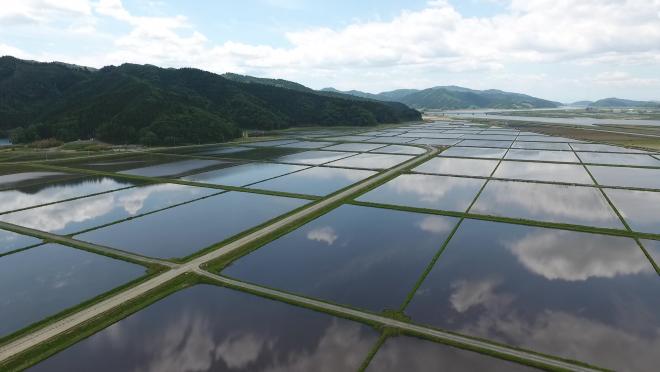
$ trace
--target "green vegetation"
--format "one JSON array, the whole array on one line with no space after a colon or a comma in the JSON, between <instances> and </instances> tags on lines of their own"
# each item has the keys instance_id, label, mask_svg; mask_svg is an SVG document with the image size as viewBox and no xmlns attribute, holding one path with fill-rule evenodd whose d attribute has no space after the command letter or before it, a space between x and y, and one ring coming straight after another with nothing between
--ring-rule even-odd
<instances>
[{"instance_id":1,"label":"green vegetation","mask_svg":"<svg viewBox=\"0 0 660 372\"><path fill-rule=\"evenodd\" d=\"M314 125L337 126L341 125L372 126L381 123L393 123L421 119L420 113L401 104L385 104L381 102L333 97L315 92L290 89L272 85L234 81L215 74L195 69L165 69L154 66L129 64L105 67L97 71L55 63L43 63L24 61L11 57L0 57L0 130L9 130L13 143L27 143L42 139L55 138L65 141L95 138L114 144L139 143L146 145L176 145L190 143L220 142L240 137L243 129L267 130Z\"/></svg>"},{"instance_id":2,"label":"green vegetation","mask_svg":"<svg viewBox=\"0 0 660 372\"><path fill-rule=\"evenodd\" d=\"M400 102L416 108L433 109L461 109L484 108L516 109L533 108L553 108L558 107L560 103L541 99L527 95L496 90L486 90L482 91L454 86L440 86L422 90L404 89L376 94L372 94L356 91L348 91L343 93L371 99ZM340 92L331 88L325 88L329 91Z\"/></svg>"}]
</instances>

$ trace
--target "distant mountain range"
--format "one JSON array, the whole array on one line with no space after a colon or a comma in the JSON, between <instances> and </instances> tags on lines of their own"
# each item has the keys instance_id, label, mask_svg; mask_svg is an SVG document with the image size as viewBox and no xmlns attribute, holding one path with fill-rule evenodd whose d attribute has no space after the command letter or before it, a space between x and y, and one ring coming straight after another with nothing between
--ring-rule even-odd
<instances>
[{"instance_id":1,"label":"distant mountain range","mask_svg":"<svg viewBox=\"0 0 660 372\"><path fill-rule=\"evenodd\" d=\"M321 91L338 92L376 100L401 102L418 109L476 109L481 108L510 109L549 108L560 107L561 103L542 99L523 94L507 92L499 90L476 90L455 86L439 86L422 90L410 89L402 89L374 94L357 91L339 91L333 88L326 88Z\"/></svg>"},{"instance_id":2,"label":"distant mountain range","mask_svg":"<svg viewBox=\"0 0 660 372\"><path fill-rule=\"evenodd\" d=\"M349 95L315 91L299 84L283 80L257 78L233 74L219 75L193 68L167 69L149 65L124 64L96 69L56 62L48 63L22 60L12 57L0 57L0 132L10 132L13 142L27 142L52 137L64 140L96 138L113 143L173 144L216 142L241 136L242 129L273 129L313 125L336 126L344 125L361 126L417 120L421 120L421 114L401 103L369 100Z\"/></svg>"},{"instance_id":3,"label":"distant mountain range","mask_svg":"<svg viewBox=\"0 0 660 372\"><path fill-rule=\"evenodd\" d=\"M615 98L607 98L596 101L580 101L569 104L569 106L580 107L608 108L660 108L660 102L652 101L638 101L625 99Z\"/></svg>"}]
</instances>

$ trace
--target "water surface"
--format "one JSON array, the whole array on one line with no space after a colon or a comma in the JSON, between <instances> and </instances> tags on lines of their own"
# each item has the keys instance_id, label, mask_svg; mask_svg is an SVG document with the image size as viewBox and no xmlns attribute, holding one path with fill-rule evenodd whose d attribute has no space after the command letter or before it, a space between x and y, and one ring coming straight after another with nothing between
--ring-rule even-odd
<instances>
[{"instance_id":1,"label":"water surface","mask_svg":"<svg viewBox=\"0 0 660 372\"><path fill-rule=\"evenodd\" d=\"M583 163L620 165L633 166L639 166L660 167L660 160L656 159L651 156L643 154L626 154L610 153L588 152L577 152L578 157L579 156Z\"/></svg>"},{"instance_id":2,"label":"water surface","mask_svg":"<svg viewBox=\"0 0 660 372\"><path fill-rule=\"evenodd\" d=\"M633 231L660 234L660 192L642 191L619 189L604 189L609 198Z\"/></svg>"},{"instance_id":3,"label":"water surface","mask_svg":"<svg viewBox=\"0 0 660 372\"><path fill-rule=\"evenodd\" d=\"M593 187L561 185L492 180L488 182L470 212L473 213L550 222L623 229L623 225L599 190Z\"/></svg>"},{"instance_id":4,"label":"water surface","mask_svg":"<svg viewBox=\"0 0 660 372\"><path fill-rule=\"evenodd\" d=\"M37 244L41 243L40 239L29 236L16 233L0 229L0 254L2 254Z\"/></svg>"},{"instance_id":5,"label":"water surface","mask_svg":"<svg viewBox=\"0 0 660 372\"><path fill-rule=\"evenodd\" d=\"M113 288L124 284L145 274L145 267L56 244L47 244L0 258L0 313L3 319L0 323L0 337L5 336L29 325L96 296Z\"/></svg>"},{"instance_id":6,"label":"water surface","mask_svg":"<svg viewBox=\"0 0 660 372\"><path fill-rule=\"evenodd\" d=\"M68 199L98 193L114 190L135 185L134 182L122 179L106 177L90 176L76 179L22 187L0 191L0 212L5 212L44 204L57 202Z\"/></svg>"},{"instance_id":7,"label":"water surface","mask_svg":"<svg viewBox=\"0 0 660 372\"><path fill-rule=\"evenodd\" d=\"M413 158L414 156L390 154L366 153L361 153L357 155L327 164L331 166L355 168L368 169L384 169L391 168Z\"/></svg>"},{"instance_id":8,"label":"water surface","mask_svg":"<svg viewBox=\"0 0 660 372\"><path fill-rule=\"evenodd\" d=\"M517 149L521 149L544 150L566 150L570 151L571 149L568 143L552 142L529 142L517 141L513 143L512 148Z\"/></svg>"},{"instance_id":9,"label":"water surface","mask_svg":"<svg viewBox=\"0 0 660 372\"><path fill-rule=\"evenodd\" d=\"M285 163L289 163L309 165L318 165L323 164L350 156L354 155L356 153L346 152L322 151L306 151L277 158L276 161Z\"/></svg>"},{"instance_id":10,"label":"water surface","mask_svg":"<svg viewBox=\"0 0 660 372\"><path fill-rule=\"evenodd\" d=\"M580 161L573 152L565 151L538 150L510 149L504 159L519 160L539 161L558 162L580 163Z\"/></svg>"},{"instance_id":11,"label":"water surface","mask_svg":"<svg viewBox=\"0 0 660 372\"><path fill-rule=\"evenodd\" d=\"M487 158L500 159L504 156L507 151L506 149L494 148L463 147L454 146L440 153L441 156L471 157L478 158Z\"/></svg>"},{"instance_id":12,"label":"water surface","mask_svg":"<svg viewBox=\"0 0 660 372\"><path fill-rule=\"evenodd\" d=\"M654 189L660 189L660 169L637 168L627 167L619 167L597 166L589 165L588 168L596 180L600 185L643 188Z\"/></svg>"},{"instance_id":13,"label":"water surface","mask_svg":"<svg viewBox=\"0 0 660 372\"><path fill-rule=\"evenodd\" d=\"M483 147L503 148L504 149L508 148L512 145L513 141L500 141L478 140L464 140L459 143L460 146Z\"/></svg>"},{"instance_id":14,"label":"water surface","mask_svg":"<svg viewBox=\"0 0 660 372\"><path fill-rule=\"evenodd\" d=\"M361 201L421 208L465 212L470 205L485 181L481 179L458 177L412 174L398 176L398 177L361 196L356 200Z\"/></svg>"},{"instance_id":15,"label":"water surface","mask_svg":"<svg viewBox=\"0 0 660 372\"><path fill-rule=\"evenodd\" d=\"M171 295L124 319L33 367L33 371L94 371L99 372L134 371L356 371L379 336L374 330L362 324L229 289L207 285L198 285Z\"/></svg>"},{"instance_id":16,"label":"water surface","mask_svg":"<svg viewBox=\"0 0 660 372\"><path fill-rule=\"evenodd\" d=\"M409 336L395 336L387 339L371 361L366 371L371 372L427 371L438 370L440 366L443 371L464 372L483 371L498 372L535 371L533 368L462 349Z\"/></svg>"},{"instance_id":17,"label":"water surface","mask_svg":"<svg viewBox=\"0 0 660 372\"><path fill-rule=\"evenodd\" d=\"M376 172L365 170L321 167L313 167L308 169L251 185L250 188L269 190L301 194L324 196L363 180L377 173Z\"/></svg>"},{"instance_id":18,"label":"water surface","mask_svg":"<svg viewBox=\"0 0 660 372\"><path fill-rule=\"evenodd\" d=\"M387 146L379 148L376 150L372 150L372 152L383 153L393 154L416 155L422 154L426 152L426 150L417 147L401 145L387 145Z\"/></svg>"},{"instance_id":19,"label":"water surface","mask_svg":"<svg viewBox=\"0 0 660 372\"><path fill-rule=\"evenodd\" d=\"M572 164L548 163L504 161L499 165L493 177L498 178L527 180L551 182L559 182L577 184L593 184L593 181L582 165Z\"/></svg>"},{"instance_id":20,"label":"water surface","mask_svg":"<svg viewBox=\"0 0 660 372\"><path fill-rule=\"evenodd\" d=\"M646 371L655 370L660 360L657 350L660 344L660 281L650 263L633 239L618 237L473 220L464 221L415 295L406 312L413 320L463 334L490 339L507 344L561 357L580 360L614 370Z\"/></svg>"},{"instance_id":21,"label":"water surface","mask_svg":"<svg viewBox=\"0 0 660 372\"><path fill-rule=\"evenodd\" d=\"M375 311L399 308L432 258L438 251L457 222L456 218L358 206L344 205L327 214L264 246L231 264L222 274L246 281L339 303Z\"/></svg>"},{"instance_id":22,"label":"water surface","mask_svg":"<svg viewBox=\"0 0 660 372\"><path fill-rule=\"evenodd\" d=\"M603 144L585 143L574 143L570 146L576 151L589 151L604 152L627 153L642 153L645 151L615 146Z\"/></svg>"},{"instance_id":23,"label":"water surface","mask_svg":"<svg viewBox=\"0 0 660 372\"><path fill-rule=\"evenodd\" d=\"M382 144L360 143L343 143L339 144L325 148L324 150L341 151L365 152L368 151L373 150L387 146Z\"/></svg>"},{"instance_id":24,"label":"water surface","mask_svg":"<svg viewBox=\"0 0 660 372\"><path fill-rule=\"evenodd\" d=\"M221 190L174 184L151 184L112 192L44 206L7 214L0 216L0 220L11 223L35 229L65 235L164 208L177 204L221 192Z\"/></svg>"},{"instance_id":25,"label":"water surface","mask_svg":"<svg viewBox=\"0 0 660 372\"><path fill-rule=\"evenodd\" d=\"M211 245L217 243L308 203L307 200L238 192L229 192L116 224L81 234L75 237L78 239L148 256L163 258L184 257Z\"/></svg>"},{"instance_id":26,"label":"water surface","mask_svg":"<svg viewBox=\"0 0 660 372\"><path fill-rule=\"evenodd\" d=\"M263 163L250 163L197 174L183 178L186 180L203 183L233 186L244 186L271 178L306 169L307 167L298 165Z\"/></svg>"},{"instance_id":27,"label":"water surface","mask_svg":"<svg viewBox=\"0 0 660 372\"><path fill-rule=\"evenodd\" d=\"M477 176L488 177L496 167L499 161L497 160L469 159L455 158L436 157L412 169L414 172L429 173L456 175Z\"/></svg>"}]
</instances>

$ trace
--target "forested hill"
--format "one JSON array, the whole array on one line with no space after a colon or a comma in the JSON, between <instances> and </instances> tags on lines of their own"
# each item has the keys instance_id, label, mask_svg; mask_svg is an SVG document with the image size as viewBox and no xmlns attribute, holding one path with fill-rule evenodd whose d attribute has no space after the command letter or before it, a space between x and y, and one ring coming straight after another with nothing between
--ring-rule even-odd
<instances>
[{"instance_id":1,"label":"forested hill","mask_svg":"<svg viewBox=\"0 0 660 372\"><path fill-rule=\"evenodd\" d=\"M551 108L560 106L560 103L541 99L527 95L496 90L476 90L455 86L440 86L422 90L408 89L402 89L374 94L357 91L348 91L343 93L385 101L394 101L403 103L415 108L426 109L468 109L487 108L510 109L543 108ZM325 91L339 92L334 88L324 88Z\"/></svg>"},{"instance_id":2,"label":"forested hill","mask_svg":"<svg viewBox=\"0 0 660 372\"><path fill-rule=\"evenodd\" d=\"M314 125L335 126L346 125L363 126L421 119L420 113L403 105L341 97L274 84L256 84L251 81L239 81L197 69L166 69L148 65L125 64L117 67L109 66L98 70L59 63L44 63L20 60L12 57L0 57L0 130L11 131L13 139L24 142L53 137L63 140L95 138L114 143L171 144L213 142L238 137L243 129L276 129L289 127Z\"/></svg>"}]
</instances>

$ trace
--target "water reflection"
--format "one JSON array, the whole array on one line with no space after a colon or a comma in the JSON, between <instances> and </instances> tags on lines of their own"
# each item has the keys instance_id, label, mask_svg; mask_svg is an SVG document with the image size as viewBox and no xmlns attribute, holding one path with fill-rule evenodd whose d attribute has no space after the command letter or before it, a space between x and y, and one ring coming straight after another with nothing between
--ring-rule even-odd
<instances>
[{"instance_id":1,"label":"water reflection","mask_svg":"<svg viewBox=\"0 0 660 372\"><path fill-rule=\"evenodd\" d=\"M492 148L465 147L460 147L454 146L442 152L441 156L473 157L478 158L486 158L501 159L507 151L506 149Z\"/></svg>"},{"instance_id":2,"label":"water reflection","mask_svg":"<svg viewBox=\"0 0 660 372\"><path fill-rule=\"evenodd\" d=\"M380 144L358 143L344 143L338 144L333 146L327 147L323 150L342 151L347 151L364 152L384 147L386 145Z\"/></svg>"},{"instance_id":3,"label":"water reflection","mask_svg":"<svg viewBox=\"0 0 660 372\"><path fill-rule=\"evenodd\" d=\"M534 150L514 149L510 149L504 159L527 160L539 161L562 162L579 163L579 160L573 152L569 151Z\"/></svg>"},{"instance_id":4,"label":"water reflection","mask_svg":"<svg viewBox=\"0 0 660 372\"><path fill-rule=\"evenodd\" d=\"M91 194L103 192L130 186L135 184L129 181L104 177L85 177L85 178L69 181L64 181L40 185L31 186L10 190L0 191L0 212L10 211L59 201Z\"/></svg>"},{"instance_id":5,"label":"water reflection","mask_svg":"<svg viewBox=\"0 0 660 372\"><path fill-rule=\"evenodd\" d=\"M6 253L15 250L23 248L40 243L39 239L29 236L23 235L8 231L4 230L0 230L0 254Z\"/></svg>"},{"instance_id":6,"label":"water reflection","mask_svg":"<svg viewBox=\"0 0 660 372\"><path fill-rule=\"evenodd\" d=\"M640 191L617 189L604 189L606 193L614 205L632 229L636 231L660 234L660 215L657 208L660 204L660 192Z\"/></svg>"},{"instance_id":7,"label":"water reflection","mask_svg":"<svg viewBox=\"0 0 660 372\"><path fill-rule=\"evenodd\" d=\"M639 188L660 189L660 169L648 169L642 168L620 167L595 166L589 165L587 169L592 173L598 184L608 186L635 187Z\"/></svg>"},{"instance_id":8,"label":"water reflection","mask_svg":"<svg viewBox=\"0 0 660 372\"><path fill-rule=\"evenodd\" d=\"M494 372L523 371L532 371L532 368L473 352L456 348L446 345L406 336L397 336L386 340L368 366L367 371L382 372L415 371L431 371L440 369L444 371L490 371Z\"/></svg>"},{"instance_id":9,"label":"water reflection","mask_svg":"<svg viewBox=\"0 0 660 372\"><path fill-rule=\"evenodd\" d=\"M76 175L60 172L37 171L33 172L22 172L7 174L0 175L0 187L4 188L13 187L20 187L20 185L33 181L45 181L51 179L68 177L75 177Z\"/></svg>"},{"instance_id":10,"label":"water reflection","mask_svg":"<svg viewBox=\"0 0 660 372\"><path fill-rule=\"evenodd\" d=\"M318 165L323 164L350 156L356 154L351 152L321 151L306 151L290 155L283 156L276 159L278 162L299 164Z\"/></svg>"},{"instance_id":11,"label":"water reflection","mask_svg":"<svg viewBox=\"0 0 660 372\"><path fill-rule=\"evenodd\" d=\"M266 245L233 263L222 273L240 279L323 299L378 311L387 308L396 308L401 304L428 263L442 245L458 220L454 218L372 208L345 205Z\"/></svg>"},{"instance_id":12,"label":"water reflection","mask_svg":"<svg viewBox=\"0 0 660 372\"><path fill-rule=\"evenodd\" d=\"M387 145L387 146L379 148L376 150L372 150L372 152L385 153L396 154L413 155L424 154L425 150L417 147L401 145Z\"/></svg>"},{"instance_id":13,"label":"water reflection","mask_svg":"<svg viewBox=\"0 0 660 372\"><path fill-rule=\"evenodd\" d=\"M308 201L299 199L239 192L227 192L222 194L193 202L77 235L78 239L145 255L166 258L187 256L199 250L224 240L247 229L251 228L308 203Z\"/></svg>"},{"instance_id":14,"label":"water reflection","mask_svg":"<svg viewBox=\"0 0 660 372\"><path fill-rule=\"evenodd\" d=\"M573 183L578 184L593 184L593 181L582 165L551 163L519 162L507 161L503 161L495 172L494 177L499 178L529 180L555 182Z\"/></svg>"},{"instance_id":15,"label":"water reflection","mask_svg":"<svg viewBox=\"0 0 660 372\"><path fill-rule=\"evenodd\" d=\"M656 266L660 267L660 241L658 240L641 240L641 242L644 247L654 261L655 262Z\"/></svg>"},{"instance_id":16,"label":"water reflection","mask_svg":"<svg viewBox=\"0 0 660 372\"><path fill-rule=\"evenodd\" d=\"M145 271L144 267L56 244L48 244L0 258L0 313L3 317L0 327L0 338L42 319L93 297L136 278L142 275Z\"/></svg>"},{"instance_id":17,"label":"water reflection","mask_svg":"<svg viewBox=\"0 0 660 372\"><path fill-rule=\"evenodd\" d=\"M468 159L456 158L451 158L437 157L439 158L434 158L420 165L412 170L416 172L429 173L457 175L476 176L488 177L498 164L497 160Z\"/></svg>"},{"instance_id":18,"label":"water reflection","mask_svg":"<svg viewBox=\"0 0 660 372\"><path fill-rule=\"evenodd\" d=\"M660 161L648 155L642 154L620 154L610 153L588 152L577 152L578 155L583 163L602 164L624 165L631 166L641 166L660 167Z\"/></svg>"},{"instance_id":19,"label":"water reflection","mask_svg":"<svg viewBox=\"0 0 660 372\"><path fill-rule=\"evenodd\" d=\"M256 163L250 163L198 174L186 177L183 179L197 182L233 186L243 186L264 180L270 178L280 176L285 174L302 170L307 168L305 166L282 164Z\"/></svg>"},{"instance_id":20,"label":"water reflection","mask_svg":"<svg viewBox=\"0 0 660 372\"><path fill-rule=\"evenodd\" d=\"M137 175L149 177L172 177L184 175L196 171L200 171L206 168L218 167L229 164L227 162L216 160L194 159L169 162L164 164L152 165L120 171L117 173L132 175Z\"/></svg>"},{"instance_id":21,"label":"water reflection","mask_svg":"<svg viewBox=\"0 0 660 372\"><path fill-rule=\"evenodd\" d=\"M346 169L323 167L314 167L305 170L251 185L250 188L262 189L303 194L324 196L367 178L376 174L376 172L366 170Z\"/></svg>"},{"instance_id":22,"label":"water reflection","mask_svg":"<svg viewBox=\"0 0 660 372\"><path fill-rule=\"evenodd\" d=\"M525 183L510 181L490 181L486 186L473 207L470 211L474 213L554 222L614 228L624 228L621 222L598 189L590 187L557 185L551 184Z\"/></svg>"},{"instance_id":23,"label":"water reflection","mask_svg":"<svg viewBox=\"0 0 660 372\"><path fill-rule=\"evenodd\" d=\"M377 337L377 333L363 325L323 314L219 287L201 285L178 292L123 320L34 367L35 371L78 370L115 371L119 370L164 371L352 371L357 369Z\"/></svg>"},{"instance_id":24,"label":"water reflection","mask_svg":"<svg viewBox=\"0 0 660 372\"><path fill-rule=\"evenodd\" d=\"M44 206L0 216L0 220L11 223L44 231L67 234L79 231L166 207L219 192L219 190L172 184L156 184L127 189L60 203Z\"/></svg>"},{"instance_id":25,"label":"water reflection","mask_svg":"<svg viewBox=\"0 0 660 372\"><path fill-rule=\"evenodd\" d=\"M465 211L472 201L485 181L480 179L463 178L444 176L422 175L402 175L396 178L356 199L361 201L409 206L413 207L457 211Z\"/></svg>"},{"instance_id":26,"label":"water reflection","mask_svg":"<svg viewBox=\"0 0 660 372\"><path fill-rule=\"evenodd\" d=\"M412 156L404 155L369 153L362 153L355 156L335 161L328 165L332 166L356 168L371 169L384 169L393 167L412 158Z\"/></svg>"},{"instance_id":27,"label":"water reflection","mask_svg":"<svg viewBox=\"0 0 660 372\"><path fill-rule=\"evenodd\" d=\"M653 268L633 239L481 221L465 220L418 291L406 312L415 320L465 334L482 337L541 352L584 361L608 368L640 371L653 370L660 360L657 351L660 346L660 283Z\"/></svg>"}]
</instances>

